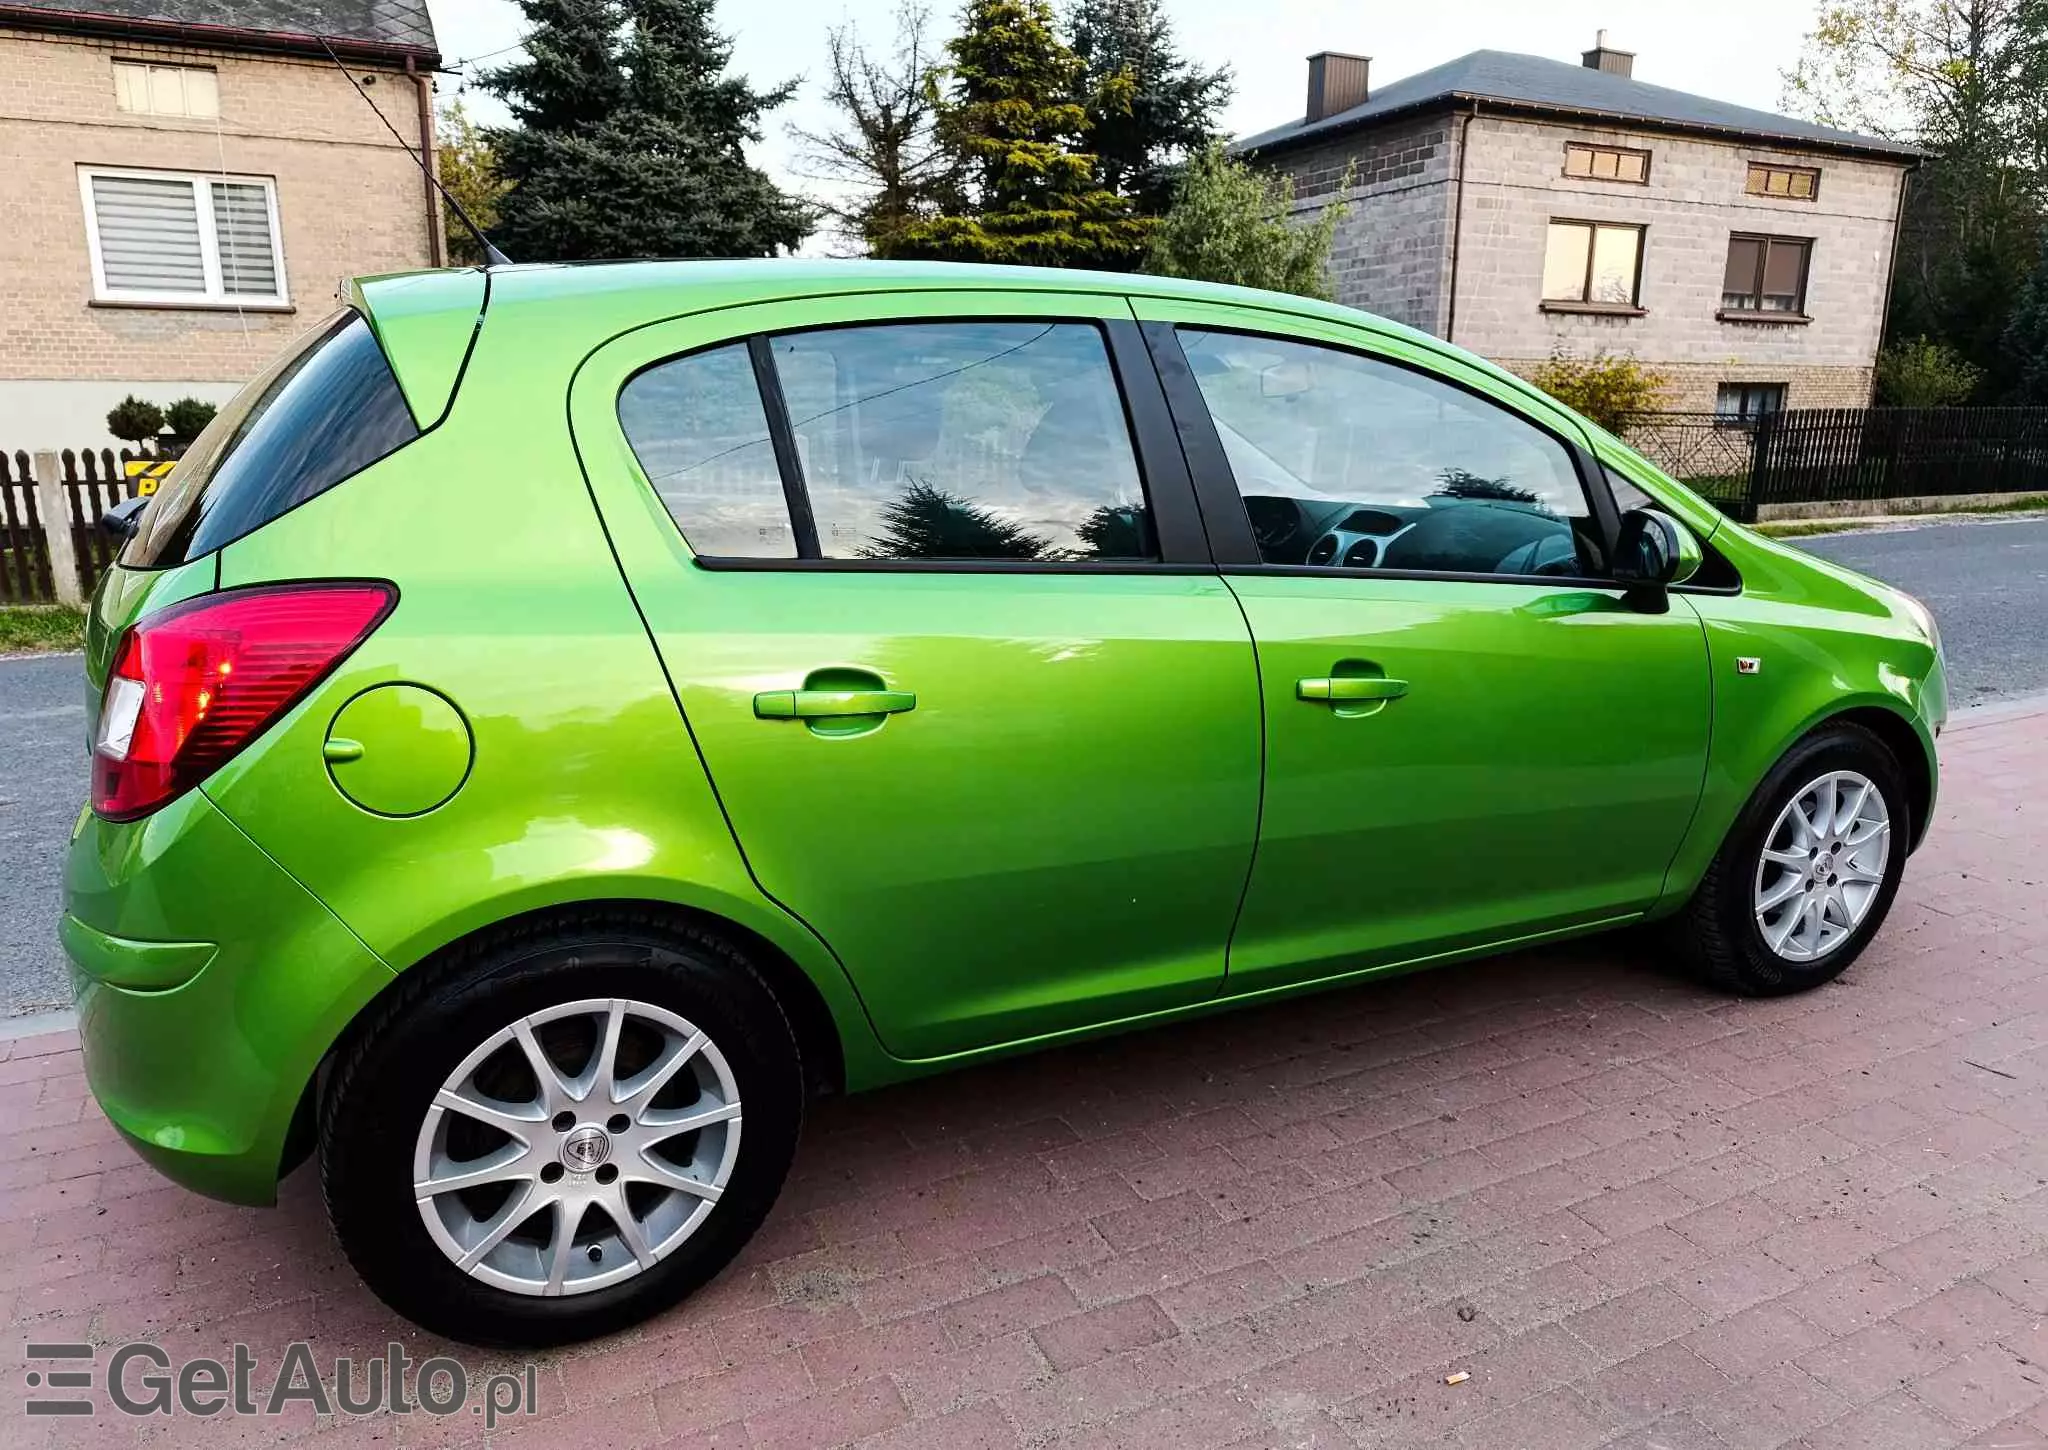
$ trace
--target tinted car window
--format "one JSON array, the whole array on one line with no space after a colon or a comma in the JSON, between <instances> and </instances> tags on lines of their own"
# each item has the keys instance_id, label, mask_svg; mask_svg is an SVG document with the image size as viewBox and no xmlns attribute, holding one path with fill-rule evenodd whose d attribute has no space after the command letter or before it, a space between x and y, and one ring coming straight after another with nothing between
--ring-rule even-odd
<instances>
[{"instance_id":1,"label":"tinted car window","mask_svg":"<svg viewBox=\"0 0 2048 1450\"><path fill-rule=\"evenodd\" d=\"M1183 328L1179 336L1216 425L1265 562L1461 573L1574 576L1595 571L1600 560L1589 506L1569 452L1557 439L1517 415L1426 374L1342 350L1261 336Z\"/></svg>"},{"instance_id":2,"label":"tinted car window","mask_svg":"<svg viewBox=\"0 0 2048 1450\"><path fill-rule=\"evenodd\" d=\"M213 421L180 462L165 493L142 513L139 530L122 554L123 565L161 568L208 554L258 528L417 438L420 432L373 331L360 314L344 310L245 389Z\"/></svg>"},{"instance_id":3,"label":"tinted car window","mask_svg":"<svg viewBox=\"0 0 2048 1450\"><path fill-rule=\"evenodd\" d=\"M620 425L652 485L695 553L712 556L790 558L798 551L765 412L746 344L735 343L664 362L635 376L622 391L619 404Z\"/></svg>"},{"instance_id":4,"label":"tinted car window","mask_svg":"<svg viewBox=\"0 0 2048 1450\"><path fill-rule=\"evenodd\" d=\"M1081 560L1156 559L1157 549L1117 384L1101 334L1091 324L1032 322L923 322L832 329L775 336L771 344L824 554L827 558Z\"/></svg>"}]
</instances>

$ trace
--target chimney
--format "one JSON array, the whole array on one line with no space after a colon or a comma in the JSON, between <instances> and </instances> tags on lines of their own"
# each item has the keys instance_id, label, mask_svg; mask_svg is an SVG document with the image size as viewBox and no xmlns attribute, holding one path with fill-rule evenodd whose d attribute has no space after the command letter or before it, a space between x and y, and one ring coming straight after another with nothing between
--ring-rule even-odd
<instances>
[{"instance_id":1,"label":"chimney","mask_svg":"<svg viewBox=\"0 0 2048 1450\"><path fill-rule=\"evenodd\" d=\"M1597 32L1595 47L1582 53L1582 63L1584 67L1631 79L1634 53L1611 48L1607 44L1607 31L1603 28Z\"/></svg>"},{"instance_id":2,"label":"chimney","mask_svg":"<svg viewBox=\"0 0 2048 1450\"><path fill-rule=\"evenodd\" d=\"M1312 123L1363 104L1368 98L1368 75L1370 57L1334 52L1319 52L1309 57L1306 121Z\"/></svg>"}]
</instances>

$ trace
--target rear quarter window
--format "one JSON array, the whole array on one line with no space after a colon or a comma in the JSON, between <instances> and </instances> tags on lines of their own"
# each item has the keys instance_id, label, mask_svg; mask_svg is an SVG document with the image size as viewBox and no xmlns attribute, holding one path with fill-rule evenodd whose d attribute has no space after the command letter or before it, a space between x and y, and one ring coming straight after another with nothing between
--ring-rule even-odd
<instances>
[{"instance_id":1,"label":"rear quarter window","mask_svg":"<svg viewBox=\"0 0 2048 1450\"><path fill-rule=\"evenodd\" d=\"M309 335L240 393L207 428L178 466L168 488L141 516L139 529L122 554L121 564L138 568L163 568L204 556L252 532L417 438L420 433L393 373L366 319L346 310Z\"/></svg>"}]
</instances>

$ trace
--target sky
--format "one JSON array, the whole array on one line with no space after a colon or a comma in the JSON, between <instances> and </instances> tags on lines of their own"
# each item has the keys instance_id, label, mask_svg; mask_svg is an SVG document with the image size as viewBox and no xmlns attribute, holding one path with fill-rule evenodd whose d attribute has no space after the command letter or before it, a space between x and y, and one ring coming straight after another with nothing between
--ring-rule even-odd
<instances>
[{"instance_id":1,"label":"sky","mask_svg":"<svg viewBox=\"0 0 2048 1450\"><path fill-rule=\"evenodd\" d=\"M1372 82L1379 86L1479 48L1505 50L1575 61L1604 27L1612 47L1636 51L1635 78L1752 107L1778 110L1784 70L1794 63L1817 8L1816 0L1718 0L1710 5L1668 0L1444 0L1396 5L1370 0L1165 0L1183 53L1207 65L1228 62L1237 76L1236 95L1222 118L1232 135L1249 135L1303 114L1307 54L1328 49L1372 56ZM833 115L821 98L828 30L850 22L875 49L885 49L893 37L894 0L718 0L719 25L735 40L733 68L762 88L794 78L802 82L795 100L771 117L752 158L789 188L818 190L802 176L801 149L786 128L829 129ZM514 46L528 25L512 0L428 0L442 52L451 64ZM501 118L496 101L471 89L463 99L478 119ZM945 21L956 4L933 0L934 17ZM468 75L513 57L501 54L464 70ZM440 77L443 96L456 92L456 77Z\"/></svg>"}]
</instances>

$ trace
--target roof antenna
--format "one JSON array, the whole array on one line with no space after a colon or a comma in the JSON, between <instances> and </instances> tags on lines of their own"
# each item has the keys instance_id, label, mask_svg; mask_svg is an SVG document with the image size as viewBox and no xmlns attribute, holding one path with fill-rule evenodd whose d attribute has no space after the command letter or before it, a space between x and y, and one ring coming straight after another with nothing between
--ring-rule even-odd
<instances>
[{"instance_id":1,"label":"roof antenna","mask_svg":"<svg viewBox=\"0 0 2048 1450\"><path fill-rule=\"evenodd\" d=\"M423 152L410 145L377 107L353 74L342 62L325 35L316 37L331 60L407 154L413 157L435 190L482 247L486 266L511 265L511 259L498 249L435 175Z\"/></svg>"}]
</instances>

